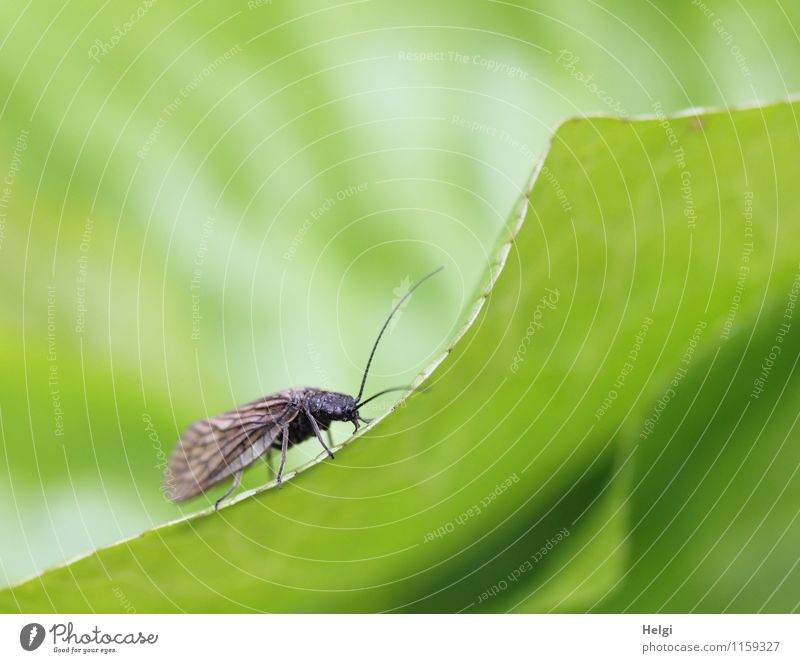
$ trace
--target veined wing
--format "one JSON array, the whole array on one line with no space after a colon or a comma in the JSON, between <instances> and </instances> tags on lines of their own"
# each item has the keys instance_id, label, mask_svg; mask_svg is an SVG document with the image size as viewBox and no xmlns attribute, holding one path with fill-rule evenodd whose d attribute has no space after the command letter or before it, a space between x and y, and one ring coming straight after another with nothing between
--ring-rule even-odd
<instances>
[{"instance_id":1,"label":"veined wing","mask_svg":"<svg viewBox=\"0 0 800 663\"><path fill-rule=\"evenodd\" d=\"M280 435L283 428L297 416L297 409L290 406L289 395L283 392L239 407L229 412L194 423L183 433L171 457L164 484L165 492L170 499L177 502L192 498L250 464L264 453Z\"/></svg>"}]
</instances>

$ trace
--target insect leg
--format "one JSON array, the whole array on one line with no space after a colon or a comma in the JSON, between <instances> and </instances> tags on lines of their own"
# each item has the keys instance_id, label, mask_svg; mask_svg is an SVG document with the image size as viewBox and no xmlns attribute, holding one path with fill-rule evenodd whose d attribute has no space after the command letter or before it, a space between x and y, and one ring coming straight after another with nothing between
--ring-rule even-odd
<instances>
[{"instance_id":1,"label":"insect leg","mask_svg":"<svg viewBox=\"0 0 800 663\"><path fill-rule=\"evenodd\" d=\"M282 484L282 475L286 460L288 448L289 435L288 426L284 425L282 429L282 435L281 458L276 481L279 488Z\"/></svg>"},{"instance_id":2,"label":"insect leg","mask_svg":"<svg viewBox=\"0 0 800 663\"><path fill-rule=\"evenodd\" d=\"M330 428L329 427L326 431L326 436L328 440L329 447L333 447L334 443L332 433Z\"/></svg>"},{"instance_id":3,"label":"insect leg","mask_svg":"<svg viewBox=\"0 0 800 663\"><path fill-rule=\"evenodd\" d=\"M226 493L215 502L214 510L217 511L221 502L222 502L227 498L239 487L243 470L238 470L234 475L233 483Z\"/></svg>"},{"instance_id":4,"label":"insect leg","mask_svg":"<svg viewBox=\"0 0 800 663\"><path fill-rule=\"evenodd\" d=\"M321 444L323 448L331 458L334 458L334 455L329 447L325 443L322 437L318 424L316 420L311 413L307 405L304 408L304 412L311 424L316 436Z\"/></svg>"}]
</instances>

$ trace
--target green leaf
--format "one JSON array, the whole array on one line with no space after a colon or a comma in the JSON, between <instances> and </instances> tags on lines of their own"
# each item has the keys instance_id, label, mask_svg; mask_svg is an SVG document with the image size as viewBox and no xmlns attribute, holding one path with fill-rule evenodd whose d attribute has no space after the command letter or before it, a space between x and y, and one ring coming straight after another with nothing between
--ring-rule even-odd
<instances>
[{"instance_id":1,"label":"green leaf","mask_svg":"<svg viewBox=\"0 0 800 663\"><path fill-rule=\"evenodd\" d=\"M263 490L213 513L205 512L147 532L0 593L1 609L31 611L213 611L704 610L793 610L800 585L796 561L798 476L795 361L798 347L796 324L777 342L797 275L798 146L797 104L784 103L745 110L627 121L607 118L572 119L560 128L534 183L521 225L513 214L493 267L468 328L429 373L430 391L413 397L339 451L335 461L317 462L278 489ZM783 348L758 399L751 394L765 356L776 342Z\"/></svg>"}]
</instances>

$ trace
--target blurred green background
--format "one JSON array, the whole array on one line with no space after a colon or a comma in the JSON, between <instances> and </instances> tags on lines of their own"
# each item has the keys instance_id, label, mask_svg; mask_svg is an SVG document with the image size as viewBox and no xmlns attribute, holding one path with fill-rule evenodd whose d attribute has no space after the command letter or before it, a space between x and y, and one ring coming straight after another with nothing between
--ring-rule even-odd
<instances>
[{"instance_id":1,"label":"blurred green background","mask_svg":"<svg viewBox=\"0 0 800 663\"><path fill-rule=\"evenodd\" d=\"M355 391L374 334L404 284L441 263L447 268L404 311L375 361L371 390L409 381L447 346L472 298L508 216L557 124L575 114L636 115L701 106L733 106L785 98L800 89L800 10L795 3L661 3L351 2L341 4L252 0L233 4L148 2L3 4L0 34L0 138L4 184L0 191L0 342L0 438L1 577L7 584L64 559L172 519L182 512L159 492L164 463L178 434L190 421L293 384ZM293 451L293 464L318 455L313 443ZM245 479L253 487L266 480L260 467Z\"/></svg>"}]
</instances>

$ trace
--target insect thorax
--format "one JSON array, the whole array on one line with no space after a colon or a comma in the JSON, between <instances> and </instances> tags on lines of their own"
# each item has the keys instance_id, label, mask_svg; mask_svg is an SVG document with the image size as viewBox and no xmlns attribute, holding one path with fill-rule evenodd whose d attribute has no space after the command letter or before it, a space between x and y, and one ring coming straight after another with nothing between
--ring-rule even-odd
<instances>
[{"instance_id":1,"label":"insect thorax","mask_svg":"<svg viewBox=\"0 0 800 663\"><path fill-rule=\"evenodd\" d=\"M342 393L319 390L309 390L306 397L306 403L312 415L319 420L329 420L348 421L352 419L357 412L355 399L351 396Z\"/></svg>"}]
</instances>

